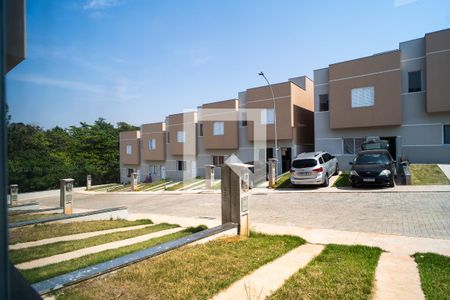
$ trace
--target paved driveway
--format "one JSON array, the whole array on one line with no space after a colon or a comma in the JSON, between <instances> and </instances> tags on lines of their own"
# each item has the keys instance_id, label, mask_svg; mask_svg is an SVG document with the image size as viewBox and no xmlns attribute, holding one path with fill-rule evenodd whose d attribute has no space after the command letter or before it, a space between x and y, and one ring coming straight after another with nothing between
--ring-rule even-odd
<instances>
[{"instance_id":1,"label":"paved driveway","mask_svg":"<svg viewBox=\"0 0 450 300\"><path fill-rule=\"evenodd\" d=\"M261 223L269 223L279 225L295 225L303 227L335 229L341 230L386 233L410 236L450 239L450 192L416 193L301 193L254 195L250 196L250 206L251 220ZM77 194L75 196L75 208L97 209L124 205L128 207L130 213L148 213L183 217L206 218L216 218L220 221L220 195L216 194L164 195L153 195L131 194L127 195L107 194ZM38 199L42 206L56 206L60 203L57 195Z\"/></svg>"}]
</instances>

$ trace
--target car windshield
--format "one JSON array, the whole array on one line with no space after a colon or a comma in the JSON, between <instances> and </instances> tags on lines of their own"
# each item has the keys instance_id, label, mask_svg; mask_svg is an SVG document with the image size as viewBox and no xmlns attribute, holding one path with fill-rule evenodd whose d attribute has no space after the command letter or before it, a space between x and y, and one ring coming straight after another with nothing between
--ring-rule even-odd
<instances>
[{"instance_id":1,"label":"car windshield","mask_svg":"<svg viewBox=\"0 0 450 300\"><path fill-rule=\"evenodd\" d=\"M358 156L355 161L355 164L389 164L390 160L387 154L381 153L372 153L368 154L364 154L358 155Z\"/></svg>"},{"instance_id":2,"label":"car windshield","mask_svg":"<svg viewBox=\"0 0 450 300\"><path fill-rule=\"evenodd\" d=\"M317 165L317 161L314 159L300 159L298 160L294 160L292 165L293 165L294 168L308 168L313 167Z\"/></svg>"},{"instance_id":3,"label":"car windshield","mask_svg":"<svg viewBox=\"0 0 450 300\"><path fill-rule=\"evenodd\" d=\"M365 143L361 146L362 150L368 150L383 149L387 149L389 148L389 144L385 141L379 141L377 142L371 142Z\"/></svg>"}]
</instances>

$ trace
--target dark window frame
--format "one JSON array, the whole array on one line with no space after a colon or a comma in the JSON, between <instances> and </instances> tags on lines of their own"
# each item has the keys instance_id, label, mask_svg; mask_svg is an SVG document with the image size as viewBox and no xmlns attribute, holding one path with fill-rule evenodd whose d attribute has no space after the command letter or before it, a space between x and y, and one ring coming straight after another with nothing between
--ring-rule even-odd
<instances>
[{"instance_id":1,"label":"dark window frame","mask_svg":"<svg viewBox=\"0 0 450 300\"><path fill-rule=\"evenodd\" d=\"M203 123L200 123L199 126L199 137L203 137L204 135L204 130L203 132L204 127L203 129Z\"/></svg>"},{"instance_id":2,"label":"dark window frame","mask_svg":"<svg viewBox=\"0 0 450 300\"><path fill-rule=\"evenodd\" d=\"M222 156L218 155L220 156L213 156L212 159L212 164L218 167L220 167L224 164L225 158L222 154Z\"/></svg>"},{"instance_id":3,"label":"dark window frame","mask_svg":"<svg viewBox=\"0 0 450 300\"><path fill-rule=\"evenodd\" d=\"M443 127L443 144L446 145L450 145L450 124L444 124ZM448 140L446 140L446 135L447 133Z\"/></svg>"},{"instance_id":4,"label":"dark window frame","mask_svg":"<svg viewBox=\"0 0 450 300\"><path fill-rule=\"evenodd\" d=\"M329 111L329 94L320 94L319 97L319 110L320 112L325 111Z\"/></svg>"},{"instance_id":5,"label":"dark window frame","mask_svg":"<svg viewBox=\"0 0 450 300\"><path fill-rule=\"evenodd\" d=\"M185 171L186 169L186 161L180 160L175 161L177 162L177 171Z\"/></svg>"},{"instance_id":6,"label":"dark window frame","mask_svg":"<svg viewBox=\"0 0 450 300\"><path fill-rule=\"evenodd\" d=\"M408 93L421 92L422 90L422 72L421 70L418 70L414 71L408 72ZM414 78L411 76L417 75L418 73L418 77L414 77ZM418 82L414 82L417 81L418 79Z\"/></svg>"}]
</instances>

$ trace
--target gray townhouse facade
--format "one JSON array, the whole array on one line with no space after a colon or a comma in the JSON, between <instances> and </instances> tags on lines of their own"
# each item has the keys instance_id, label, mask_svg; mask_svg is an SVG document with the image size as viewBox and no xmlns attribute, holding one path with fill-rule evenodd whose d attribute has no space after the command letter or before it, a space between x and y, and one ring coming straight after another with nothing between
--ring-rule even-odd
<instances>
[{"instance_id":1,"label":"gray townhouse facade","mask_svg":"<svg viewBox=\"0 0 450 300\"><path fill-rule=\"evenodd\" d=\"M450 163L450 29L425 34L424 37L400 43L399 49L353 60L332 64L325 68L314 71L314 104L315 151L324 150L337 156L341 170L349 169L349 163L360 148L362 142L371 137L378 137L389 141L391 154L396 160L405 159L415 163Z\"/></svg>"},{"instance_id":2,"label":"gray townhouse facade","mask_svg":"<svg viewBox=\"0 0 450 300\"><path fill-rule=\"evenodd\" d=\"M275 114L277 124L276 129L280 163L279 173L288 171L292 160L299 153L313 150L314 137L313 119L314 113L313 90L314 82L305 75L272 85L274 99L269 86L250 88L238 94L238 98L208 103L199 106L196 111L180 113L167 116L164 122L144 124L136 131L120 133L120 180L124 183L130 182L131 173L137 172L139 182L166 179L180 180L205 176L205 165L215 165L215 178L220 178L220 167L231 155L235 155L240 161L247 163L260 162L265 163L268 158L274 157L275 149ZM255 158L255 135L253 122L257 122L256 126L264 126L266 132L264 149L258 149ZM263 113L272 114L263 124L262 119L249 120L246 114L247 110L256 110L261 118ZM276 111L273 109L275 100Z\"/></svg>"},{"instance_id":3,"label":"gray townhouse facade","mask_svg":"<svg viewBox=\"0 0 450 300\"><path fill-rule=\"evenodd\" d=\"M450 29L429 33L420 38L400 43L398 49L369 56L332 64L326 68L314 70L314 81L305 76L297 77L272 85L274 100L269 86L254 87L238 93L237 98L202 104L196 110L167 116L163 122L143 124L138 131L120 133L120 156L121 182L129 182L131 172L138 172L138 181L168 179L180 180L204 176L205 165L216 165L215 176L220 179L220 167L231 155L235 155L243 162L251 163L255 161L264 163L268 158L274 157L276 135L279 152L278 174L289 171L292 160L300 153L311 151L327 151L337 156L341 170L349 169L349 163L360 149L362 143L369 138L378 137L389 141L391 154L396 160L407 159L414 163L450 163ZM253 121L266 127L266 149L256 150ZM262 123L262 119L249 120L245 110L264 110L271 121ZM231 115L240 121L229 120ZM216 118L208 118L207 114L213 114ZM277 122L275 134L274 118Z\"/></svg>"}]
</instances>

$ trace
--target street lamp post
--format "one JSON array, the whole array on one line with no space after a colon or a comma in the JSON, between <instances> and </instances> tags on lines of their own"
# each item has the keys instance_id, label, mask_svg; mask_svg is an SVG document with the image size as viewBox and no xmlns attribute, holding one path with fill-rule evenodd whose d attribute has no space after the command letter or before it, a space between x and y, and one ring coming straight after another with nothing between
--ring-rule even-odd
<instances>
[{"instance_id":1,"label":"street lamp post","mask_svg":"<svg viewBox=\"0 0 450 300\"><path fill-rule=\"evenodd\" d=\"M270 89L272 96L274 112L274 129L275 149L275 158L277 161L277 166L275 171L275 175L277 178L278 174L278 166L279 162L278 157L278 152L277 133L277 121L276 106L274 94L271 83L269 81L263 72L261 72L257 74L261 76L264 78L268 85Z\"/></svg>"}]
</instances>

